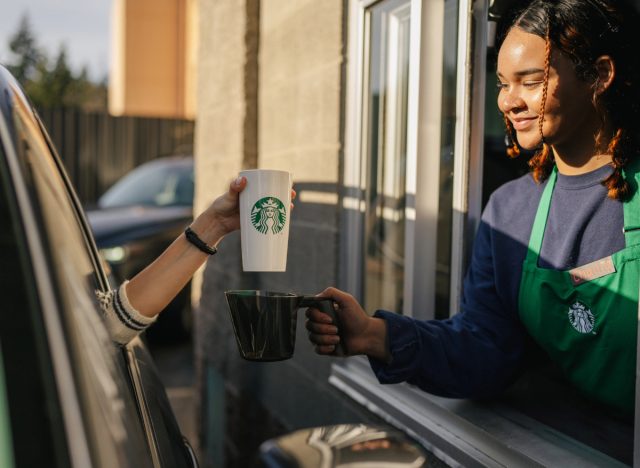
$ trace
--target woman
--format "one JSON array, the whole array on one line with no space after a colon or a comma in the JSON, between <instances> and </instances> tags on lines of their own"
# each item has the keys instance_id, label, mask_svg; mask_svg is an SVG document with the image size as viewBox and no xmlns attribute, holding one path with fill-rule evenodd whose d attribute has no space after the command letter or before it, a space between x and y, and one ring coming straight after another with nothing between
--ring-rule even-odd
<instances>
[{"instance_id":1,"label":"woman","mask_svg":"<svg viewBox=\"0 0 640 468\"><path fill-rule=\"evenodd\" d=\"M154 322L159 314L183 288L202 264L217 251L216 247L225 235L239 228L239 195L246 186L248 180L244 177L239 177L231 183L227 192L219 197L201 214L192 223L156 260L135 276L107 294L98 294L112 338L118 343L125 344ZM296 192L292 190L292 200Z\"/></svg>"},{"instance_id":2,"label":"woman","mask_svg":"<svg viewBox=\"0 0 640 468\"><path fill-rule=\"evenodd\" d=\"M450 397L478 397L494 395L509 385L523 368L525 352L536 342L564 371L569 380L591 398L629 412L634 405L638 288L640 277L640 197L637 192L640 143L638 139L640 68L633 28L639 24L637 13L617 0L534 0L513 16L498 43L498 109L503 113L509 134L516 143L508 153L516 157L522 148L536 152L529 162L532 172L499 188L488 202L477 234L471 265L466 277L461 312L446 321L420 321L379 310L371 318L350 295L330 287L321 294L332 297L338 304L342 340L351 354L367 354L378 379L384 383L408 381L429 392ZM332 354L340 339L329 317L316 310L308 310L307 328L319 354Z\"/></svg>"}]
</instances>

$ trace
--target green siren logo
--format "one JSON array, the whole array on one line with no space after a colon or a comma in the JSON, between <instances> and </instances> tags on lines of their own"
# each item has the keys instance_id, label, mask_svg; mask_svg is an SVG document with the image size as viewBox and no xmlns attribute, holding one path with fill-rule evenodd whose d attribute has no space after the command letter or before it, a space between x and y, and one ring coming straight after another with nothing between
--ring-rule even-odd
<instances>
[{"instance_id":1,"label":"green siren logo","mask_svg":"<svg viewBox=\"0 0 640 468\"><path fill-rule=\"evenodd\" d=\"M578 301L577 301L569 308L568 317L570 322L574 329L583 334L590 333L594 333L595 319L593 312L586 306Z\"/></svg>"},{"instance_id":2,"label":"green siren logo","mask_svg":"<svg viewBox=\"0 0 640 468\"><path fill-rule=\"evenodd\" d=\"M286 221L286 212L284 204L278 198L272 197L266 197L257 201L254 205L251 212L251 221L253 226L260 232L264 234L270 233L277 234L285 227Z\"/></svg>"}]
</instances>

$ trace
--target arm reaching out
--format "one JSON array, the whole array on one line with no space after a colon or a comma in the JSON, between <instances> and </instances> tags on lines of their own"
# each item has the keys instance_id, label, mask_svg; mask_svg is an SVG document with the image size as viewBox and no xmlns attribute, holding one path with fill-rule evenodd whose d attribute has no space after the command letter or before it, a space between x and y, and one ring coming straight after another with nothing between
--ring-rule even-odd
<instances>
[{"instance_id":1,"label":"arm reaching out","mask_svg":"<svg viewBox=\"0 0 640 468\"><path fill-rule=\"evenodd\" d=\"M183 233L153 262L133 278L126 286L126 291L129 302L143 316L150 317L154 316L164 309L189 281L201 265L208 259L208 255L197 248L188 241ZM239 228L239 209L238 205L239 193L246 187L246 178L240 177L230 183L228 191L220 196L201 214L192 222L191 229L208 245L214 247L220 242L225 235Z\"/></svg>"},{"instance_id":2,"label":"arm reaching out","mask_svg":"<svg viewBox=\"0 0 640 468\"><path fill-rule=\"evenodd\" d=\"M107 294L97 294L107 318L107 325L114 339L121 343L126 343L156 320L158 315L173 299L191 279L195 273L210 256L189 241L183 232L159 257L129 281L125 281L118 289ZM191 223L190 228L208 247L216 247L224 236L240 228L239 213L239 195L248 183L245 177L239 177L230 183L228 191L216 198L212 204ZM292 200L296 192L292 190Z\"/></svg>"}]
</instances>

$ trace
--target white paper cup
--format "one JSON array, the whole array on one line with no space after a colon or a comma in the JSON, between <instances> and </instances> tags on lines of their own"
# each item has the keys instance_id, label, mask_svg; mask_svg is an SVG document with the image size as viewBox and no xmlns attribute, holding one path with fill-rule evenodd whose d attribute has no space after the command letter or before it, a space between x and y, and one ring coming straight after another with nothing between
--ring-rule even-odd
<instances>
[{"instance_id":1,"label":"white paper cup","mask_svg":"<svg viewBox=\"0 0 640 468\"><path fill-rule=\"evenodd\" d=\"M240 175L247 178L247 185L240 195L240 213L243 271L286 272L290 216L291 194L292 181L290 173L286 171L263 169L241 171Z\"/></svg>"}]
</instances>

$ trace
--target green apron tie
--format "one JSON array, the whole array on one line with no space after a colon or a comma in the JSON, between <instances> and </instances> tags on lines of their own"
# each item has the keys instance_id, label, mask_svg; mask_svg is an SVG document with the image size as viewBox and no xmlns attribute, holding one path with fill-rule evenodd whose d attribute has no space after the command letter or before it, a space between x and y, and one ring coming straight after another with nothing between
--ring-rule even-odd
<instances>
[{"instance_id":1,"label":"green apron tie","mask_svg":"<svg viewBox=\"0 0 640 468\"><path fill-rule=\"evenodd\" d=\"M639 174L633 167L626 172L633 191L633 197L623 205L626 247L611 256L575 270L563 271L539 268L538 263L557 173L554 167L539 203L524 263L519 293L519 315L530 334L536 341L564 371L569 380L590 397L626 411L633 410L635 399L636 339L640 269L640 228L640 212L640 196L637 191Z\"/></svg>"}]
</instances>

